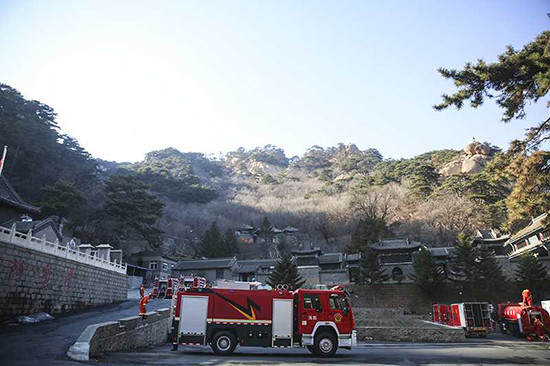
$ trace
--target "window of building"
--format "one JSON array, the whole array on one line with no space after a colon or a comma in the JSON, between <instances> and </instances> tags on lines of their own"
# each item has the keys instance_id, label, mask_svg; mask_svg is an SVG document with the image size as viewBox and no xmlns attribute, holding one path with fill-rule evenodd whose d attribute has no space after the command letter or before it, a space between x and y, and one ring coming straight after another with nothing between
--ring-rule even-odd
<instances>
[{"instance_id":1,"label":"window of building","mask_svg":"<svg viewBox=\"0 0 550 366\"><path fill-rule=\"evenodd\" d=\"M216 279L223 279L224 277L224 269L216 269Z\"/></svg>"},{"instance_id":2,"label":"window of building","mask_svg":"<svg viewBox=\"0 0 550 366\"><path fill-rule=\"evenodd\" d=\"M163 270L168 270L169 266L167 262L163 262L162 264Z\"/></svg>"},{"instance_id":3,"label":"window of building","mask_svg":"<svg viewBox=\"0 0 550 366\"><path fill-rule=\"evenodd\" d=\"M403 279L404 278L402 269L398 267L394 267L392 271L392 279L395 281L401 282Z\"/></svg>"},{"instance_id":4,"label":"window of building","mask_svg":"<svg viewBox=\"0 0 550 366\"><path fill-rule=\"evenodd\" d=\"M307 309L314 309L319 312L322 312L322 307L319 295L307 294L308 295L304 295L304 308Z\"/></svg>"},{"instance_id":5,"label":"window of building","mask_svg":"<svg viewBox=\"0 0 550 366\"><path fill-rule=\"evenodd\" d=\"M158 262L156 261L150 261L149 264L149 269L154 270L156 270L158 267Z\"/></svg>"}]
</instances>

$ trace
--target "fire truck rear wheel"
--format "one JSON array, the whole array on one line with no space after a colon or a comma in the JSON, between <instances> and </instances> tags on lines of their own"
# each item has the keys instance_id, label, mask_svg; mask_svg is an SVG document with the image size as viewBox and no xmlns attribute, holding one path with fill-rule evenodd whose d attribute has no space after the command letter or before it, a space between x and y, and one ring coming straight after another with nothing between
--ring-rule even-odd
<instances>
[{"instance_id":1,"label":"fire truck rear wheel","mask_svg":"<svg viewBox=\"0 0 550 366\"><path fill-rule=\"evenodd\" d=\"M232 354L235 349L237 345L237 340L235 336L232 332L226 331L220 331L215 334L211 342L211 346L215 354L222 355L228 355Z\"/></svg>"},{"instance_id":2,"label":"fire truck rear wheel","mask_svg":"<svg viewBox=\"0 0 550 366\"><path fill-rule=\"evenodd\" d=\"M315 340L313 348L313 352L316 356L321 357L330 357L334 355L338 349L338 345L335 337L331 333L325 332L327 333L322 333L315 337Z\"/></svg>"}]
</instances>

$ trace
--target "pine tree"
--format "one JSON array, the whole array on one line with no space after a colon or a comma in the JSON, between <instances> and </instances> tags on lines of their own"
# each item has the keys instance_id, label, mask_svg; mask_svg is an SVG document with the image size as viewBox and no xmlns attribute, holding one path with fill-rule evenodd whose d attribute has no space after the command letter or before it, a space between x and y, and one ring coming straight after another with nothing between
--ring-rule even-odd
<instances>
[{"instance_id":1,"label":"pine tree","mask_svg":"<svg viewBox=\"0 0 550 366\"><path fill-rule=\"evenodd\" d=\"M427 299L433 300L436 295L444 289L445 285L445 272L439 267L427 248L423 247L413 260L413 267L414 273L410 277Z\"/></svg>"},{"instance_id":2,"label":"pine tree","mask_svg":"<svg viewBox=\"0 0 550 366\"><path fill-rule=\"evenodd\" d=\"M294 290L299 288L303 286L306 281L298 274L298 270L296 265L292 263L290 256L284 254L281 258L277 263L273 271L269 276L267 283L274 288L279 284L284 285L284 284L288 285L290 290Z\"/></svg>"},{"instance_id":3,"label":"pine tree","mask_svg":"<svg viewBox=\"0 0 550 366\"><path fill-rule=\"evenodd\" d=\"M471 298L475 300L475 284L477 284L479 280L479 273L476 261L477 256L475 248L471 239L464 234L460 234L455 245L456 255L456 261L452 267L452 271L454 276L453 280L466 297L467 298Z\"/></svg>"},{"instance_id":4,"label":"pine tree","mask_svg":"<svg viewBox=\"0 0 550 366\"><path fill-rule=\"evenodd\" d=\"M550 278L546 269L542 263L538 259L538 258L530 254L526 254L520 257L515 274L517 284L523 289L530 289L534 297L538 299L544 298L548 293Z\"/></svg>"},{"instance_id":5,"label":"pine tree","mask_svg":"<svg viewBox=\"0 0 550 366\"><path fill-rule=\"evenodd\" d=\"M219 229L216 221L213 221L209 229L206 230L202 239L199 244L198 250L200 255L204 257L211 258L217 258L225 256L224 243L224 239Z\"/></svg>"},{"instance_id":6,"label":"pine tree","mask_svg":"<svg viewBox=\"0 0 550 366\"><path fill-rule=\"evenodd\" d=\"M106 201L103 213L109 217L104 222L112 228L117 228L112 230L107 229L103 231L109 231L111 243L116 243L131 239L144 240L153 248L157 248L161 246L162 242L160 237L163 232L155 227L163 214L164 203L159 200L147 191L148 186L139 181L135 176L111 175L105 186Z\"/></svg>"},{"instance_id":7,"label":"pine tree","mask_svg":"<svg viewBox=\"0 0 550 366\"><path fill-rule=\"evenodd\" d=\"M390 278L381 267L379 260L378 254L375 250L370 247L368 247L362 252L362 256L360 264L359 283L364 284L380 284L388 280Z\"/></svg>"},{"instance_id":8,"label":"pine tree","mask_svg":"<svg viewBox=\"0 0 550 366\"><path fill-rule=\"evenodd\" d=\"M266 240L273 235L273 227L266 215L263 220L260 226L259 231L260 236L264 237Z\"/></svg>"},{"instance_id":9,"label":"pine tree","mask_svg":"<svg viewBox=\"0 0 550 366\"><path fill-rule=\"evenodd\" d=\"M347 253L362 253L369 245L379 241L383 237L390 237L393 235L386 225L385 221L381 219L371 218L360 219L356 228L352 233L351 242L345 249Z\"/></svg>"},{"instance_id":10,"label":"pine tree","mask_svg":"<svg viewBox=\"0 0 550 366\"><path fill-rule=\"evenodd\" d=\"M431 194L434 189L438 185L439 175L435 167L430 164L422 164L414 169L414 172L410 178L411 183L408 190L408 194L411 198L416 200L421 199L425 199Z\"/></svg>"},{"instance_id":11,"label":"pine tree","mask_svg":"<svg viewBox=\"0 0 550 366\"><path fill-rule=\"evenodd\" d=\"M493 251L485 247L476 246L479 284L478 282L477 287L491 297L490 300L494 302L494 301L498 300L494 297L506 290L508 283L507 279Z\"/></svg>"},{"instance_id":12,"label":"pine tree","mask_svg":"<svg viewBox=\"0 0 550 366\"><path fill-rule=\"evenodd\" d=\"M498 55L498 61L489 62L479 59L476 63L468 62L462 70L439 68L439 72L445 78L453 80L457 89L455 93L451 95L443 94L441 103L433 107L437 110L442 110L454 105L459 110L467 101L474 108L484 105L484 100L495 98L498 105L505 110L501 120L508 122L514 119L523 119L526 115L526 106L541 99L550 92L549 84L550 80L550 64L548 54L548 46L550 39L550 31L543 31L535 40L527 44L522 49L517 50L510 46L502 54ZM547 119L536 127L530 129L526 142L534 145L535 148L547 140L550 132L550 123Z\"/></svg>"},{"instance_id":13,"label":"pine tree","mask_svg":"<svg viewBox=\"0 0 550 366\"><path fill-rule=\"evenodd\" d=\"M224 254L220 256L228 257L233 256L239 252L239 250L237 240L234 233L232 229L228 229L225 234L223 238L223 248L225 253Z\"/></svg>"}]
</instances>

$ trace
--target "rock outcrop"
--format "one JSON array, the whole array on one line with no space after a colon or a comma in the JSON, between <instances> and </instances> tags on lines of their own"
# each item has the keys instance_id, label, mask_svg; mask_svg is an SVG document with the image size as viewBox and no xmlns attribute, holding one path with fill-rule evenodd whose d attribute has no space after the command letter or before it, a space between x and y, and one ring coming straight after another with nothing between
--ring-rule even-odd
<instances>
[{"instance_id":1,"label":"rock outcrop","mask_svg":"<svg viewBox=\"0 0 550 366\"><path fill-rule=\"evenodd\" d=\"M288 165L288 159L285 155L283 150L271 145L268 145L262 148L258 148L248 151L242 148L228 154L225 164L237 175L250 176L255 176L260 177L266 175L275 175L283 171Z\"/></svg>"},{"instance_id":2,"label":"rock outcrop","mask_svg":"<svg viewBox=\"0 0 550 366\"><path fill-rule=\"evenodd\" d=\"M494 151L488 143L481 143L474 140L473 142L467 144L464 148L464 153L451 161L442 168L439 173L444 176L448 176L463 173L469 173L473 174L481 172L485 167L493 158Z\"/></svg>"}]
</instances>

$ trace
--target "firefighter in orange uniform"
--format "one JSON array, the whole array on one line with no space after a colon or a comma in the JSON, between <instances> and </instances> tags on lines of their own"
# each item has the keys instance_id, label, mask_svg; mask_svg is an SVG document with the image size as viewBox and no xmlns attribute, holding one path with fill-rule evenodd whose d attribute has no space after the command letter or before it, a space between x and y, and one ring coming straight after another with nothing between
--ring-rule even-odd
<instances>
[{"instance_id":1,"label":"firefighter in orange uniform","mask_svg":"<svg viewBox=\"0 0 550 366\"><path fill-rule=\"evenodd\" d=\"M522 296L523 298L521 306L532 306L532 295L530 290L528 289L524 289L522 292Z\"/></svg>"},{"instance_id":2,"label":"firefighter in orange uniform","mask_svg":"<svg viewBox=\"0 0 550 366\"><path fill-rule=\"evenodd\" d=\"M145 317L146 312L146 305L149 301L152 295L150 292L147 296L141 298L138 305L139 311L139 315L143 317Z\"/></svg>"},{"instance_id":3,"label":"firefighter in orange uniform","mask_svg":"<svg viewBox=\"0 0 550 366\"><path fill-rule=\"evenodd\" d=\"M145 293L145 288L143 283L140 288L140 298L143 298Z\"/></svg>"}]
</instances>

